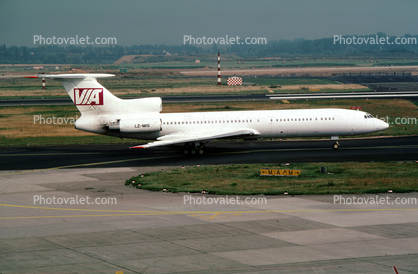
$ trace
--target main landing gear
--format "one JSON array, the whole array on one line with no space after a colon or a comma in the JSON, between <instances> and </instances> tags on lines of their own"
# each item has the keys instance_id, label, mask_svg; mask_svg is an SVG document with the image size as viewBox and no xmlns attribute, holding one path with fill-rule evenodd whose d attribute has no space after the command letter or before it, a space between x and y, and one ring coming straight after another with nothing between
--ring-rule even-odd
<instances>
[{"instance_id":1,"label":"main landing gear","mask_svg":"<svg viewBox=\"0 0 418 274\"><path fill-rule=\"evenodd\" d=\"M186 155L203 155L204 153L204 147L207 143L208 142L202 143L204 142L199 142L195 143L187 143L184 145L183 154Z\"/></svg>"}]
</instances>

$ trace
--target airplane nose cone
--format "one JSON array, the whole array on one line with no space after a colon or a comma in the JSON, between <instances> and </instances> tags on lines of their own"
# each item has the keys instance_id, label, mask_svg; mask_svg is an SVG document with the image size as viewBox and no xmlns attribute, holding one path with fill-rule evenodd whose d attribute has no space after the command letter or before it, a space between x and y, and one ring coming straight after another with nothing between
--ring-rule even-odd
<instances>
[{"instance_id":1,"label":"airplane nose cone","mask_svg":"<svg viewBox=\"0 0 418 274\"><path fill-rule=\"evenodd\" d=\"M384 130L388 128L389 128L389 124L385 122L380 120L379 127L380 130Z\"/></svg>"}]
</instances>

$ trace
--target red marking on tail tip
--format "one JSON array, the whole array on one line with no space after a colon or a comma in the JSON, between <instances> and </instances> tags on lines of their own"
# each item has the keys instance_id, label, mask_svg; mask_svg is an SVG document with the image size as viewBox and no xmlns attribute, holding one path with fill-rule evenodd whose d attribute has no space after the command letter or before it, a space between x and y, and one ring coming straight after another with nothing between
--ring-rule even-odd
<instances>
[{"instance_id":1,"label":"red marking on tail tip","mask_svg":"<svg viewBox=\"0 0 418 274\"><path fill-rule=\"evenodd\" d=\"M37 76L25 76L22 78L40 78Z\"/></svg>"},{"instance_id":2,"label":"red marking on tail tip","mask_svg":"<svg viewBox=\"0 0 418 274\"><path fill-rule=\"evenodd\" d=\"M147 148L143 146L133 146L135 147L130 147L130 149L143 148Z\"/></svg>"}]
</instances>

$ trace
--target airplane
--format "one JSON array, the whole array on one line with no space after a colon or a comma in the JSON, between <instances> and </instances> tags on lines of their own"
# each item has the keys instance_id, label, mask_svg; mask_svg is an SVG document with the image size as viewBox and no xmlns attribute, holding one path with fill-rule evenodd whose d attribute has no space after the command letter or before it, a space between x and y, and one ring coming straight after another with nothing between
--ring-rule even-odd
<instances>
[{"instance_id":1,"label":"airplane","mask_svg":"<svg viewBox=\"0 0 418 274\"><path fill-rule=\"evenodd\" d=\"M329 137L334 140L333 149L339 149L338 137L365 134L381 131L389 128L388 124L363 111L332 108L314 109L268 110L236 111L196 112L172 113L162 113L162 98L154 97L135 99L121 99L115 96L99 83L96 79L116 76L112 74L57 74L51 75L27 76L24 78L42 78L59 80L82 115L75 123L75 128L84 131L123 138L128 138L155 141L130 148L148 148L178 144L184 144L184 154L203 154L205 145L211 141L219 139L247 139L270 138L303 137Z\"/></svg>"}]
</instances>

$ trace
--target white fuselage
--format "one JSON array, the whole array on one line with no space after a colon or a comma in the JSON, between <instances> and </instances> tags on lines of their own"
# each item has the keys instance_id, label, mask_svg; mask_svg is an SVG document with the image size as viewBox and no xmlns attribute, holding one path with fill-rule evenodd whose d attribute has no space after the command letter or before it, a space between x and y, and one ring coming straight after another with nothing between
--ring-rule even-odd
<instances>
[{"instance_id":1,"label":"white fuselage","mask_svg":"<svg viewBox=\"0 0 418 274\"><path fill-rule=\"evenodd\" d=\"M294 137L322 137L356 135L370 133L385 129L389 126L381 120L371 117L370 114L360 111L337 109L299 109L295 110L275 110L241 111L199 112L171 113L162 113L158 114L161 120L161 130L153 133L112 133L111 135L129 138L146 139L155 139L162 136L173 134L179 132L214 131L250 129L257 131L259 133L253 138ZM135 120L135 115L129 115L129 120ZM138 124L142 120L138 115Z\"/></svg>"}]
</instances>

